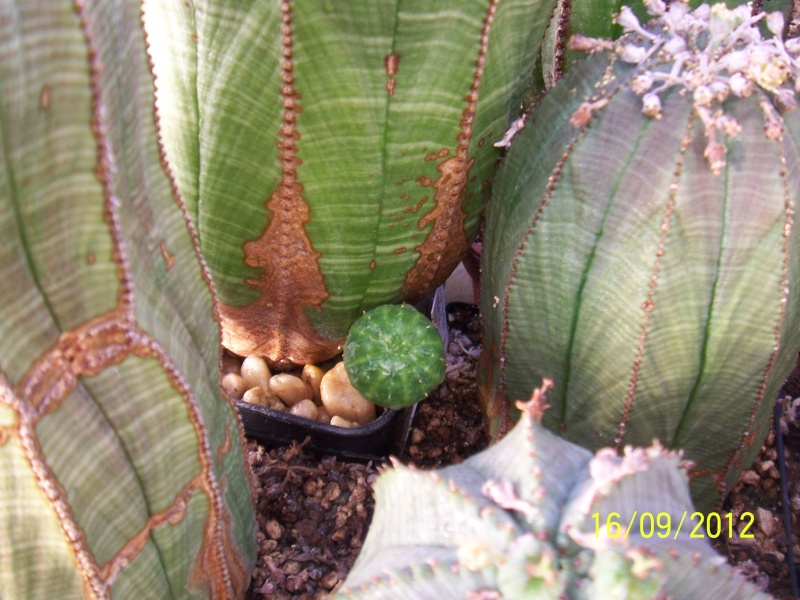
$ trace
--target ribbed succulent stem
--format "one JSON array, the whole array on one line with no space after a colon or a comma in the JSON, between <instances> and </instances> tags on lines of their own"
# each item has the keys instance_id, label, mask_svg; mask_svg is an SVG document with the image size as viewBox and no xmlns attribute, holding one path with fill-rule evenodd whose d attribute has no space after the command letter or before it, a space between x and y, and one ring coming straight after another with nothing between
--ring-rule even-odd
<instances>
[{"instance_id":1,"label":"ribbed succulent stem","mask_svg":"<svg viewBox=\"0 0 800 600\"><path fill-rule=\"evenodd\" d=\"M800 42L779 37L784 25L779 13L754 18L747 7L702 6L693 11L680 2L667 9L656 2L646 5L660 21L646 29L627 8L616 19L628 35L614 42L575 36L572 46L598 54L578 63L538 105L515 138L497 178L487 216L483 261L482 307L486 331L481 385L495 432L508 427L503 417L514 400L527 395L543 375L554 378L553 411L543 419L548 427L587 447L645 445L655 438L685 451L696 464L692 484L697 502L705 509L716 507L754 456L768 430L770 400L788 372L799 344L796 279L800 276L800 234L793 225L800 180L800 160L794 143L798 122L792 85L800 71ZM763 18L774 37L763 39L754 25Z\"/></svg>"}]
</instances>

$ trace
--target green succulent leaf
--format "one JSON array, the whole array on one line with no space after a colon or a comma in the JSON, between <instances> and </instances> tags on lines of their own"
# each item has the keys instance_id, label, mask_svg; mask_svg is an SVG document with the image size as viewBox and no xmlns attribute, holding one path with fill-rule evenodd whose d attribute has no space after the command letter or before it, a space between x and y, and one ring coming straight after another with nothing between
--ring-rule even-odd
<instances>
[{"instance_id":1,"label":"green succulent leaf","mask_svg":"<svg viewBox=\"0 0 800 600\"><path fill-rule=\"evenodd\" d=\"M146 53L139 2L131 0L0 0L0 214L0 487L0 594L5 598L241 598L248 583L255 556L253 509L238 420L232 406L219 398L219 328L214 319L213 291L195 247L194 232L162 162L153 115L154 87Z\"/></svg>"},{"instance_id":2,"label":"green succulent leaf","mask_svg":"<svg viewBox=\"0 0 800 600\"><path fill-rule=\"evenodd\" d=\"M800 198L800 159L795 138L800 117L795 110L776 120L781 96L767 81L740 99L732 89L724 103L714 104L720 127L705 117L711 109L696 102L693 93L670 87L659 94L646 87L647 77L665 78L673 65L651 58L638 64L595 55L575 66L534 110L524 130L518 135L498 175L488 211L483 258L482 313L486 327L483 384L496 427L506 405L528 396L543 376L556 382L544 424L572 441L596 450L602 446L647 445L657 438L670 448L682 448L697 466L692 485L695 501L706 511L718 506L745 466L753 461L769 428L770 409L777 390L790 371L800 342L798 318L800 234L791 217ZM643 103L650 102L650 116L643 114Z\"/></svg>"},{"instance_id":3,"label":"green succulent leaf","mask_svg":"<svg viewBox=\"0 0 800 600\"><path fill-rule=\"evenodd\" d=\"M419 298L434 290L457 264L475 232L499 152L493 145L516 117L523 88L555 0L405 1L391 0L252 2L221 0L180 3L145 0L144 19L157 78L158 106L167 156L199 232L200 244L219 289L225 346L240 354L259 354L279 363L316 362L337 354L351 325L366 310L383 304Z\"/></svg>"}]
</instances>

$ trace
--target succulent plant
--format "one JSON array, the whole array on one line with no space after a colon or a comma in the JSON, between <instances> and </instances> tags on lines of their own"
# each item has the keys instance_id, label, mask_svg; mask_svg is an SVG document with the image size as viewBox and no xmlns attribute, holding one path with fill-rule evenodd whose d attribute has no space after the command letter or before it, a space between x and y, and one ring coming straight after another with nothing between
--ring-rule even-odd
<instances>
[{"instance_id":1,"label":"succulent plant","mask_svg":"<svg viewBox=\"0 0 800 600\"><path fill-rule=\"evenodd\" d=\"M783 20L780 14L752 16L748 7L701 6L692 11L684 2L646 2L655 21L642 26L630 10L623 9L616 20L627 33L615 42L577 36L571 46L597 53L572 68L535 109L515 139L499 173L487 213L482 296L486 351L481 385L495 429L507 428L513 398L526 397L543 375L556 382L544 425L589 448L649 444L655 437L670 448L683 448L694 463L692 486L696 501L705 510L717 505L757 453L769 428L770 407L800 345L800 231L793 224L800 186L800 116L793 109L799 64L800 42L782 39ZM772 37L763 40L756 25L763 18Z\"/></svg>"},{"instance_id":2,"label":"succulent plant","mask_svg":"<svg viewBox=\"0 0 800 600\"><path fill-rule=\"evenodd\" d=\"M4 599L51 598L239 598L246 590L256 556L253 505L237 414L219 395L220 329L214 318L213 292L195 247L196 237L161 159L153 113L154 91L141 25L140 2L132 0L0 0L0 125L4 168L0 173L0 467L0 594Z\"/></svg>"},{"instance_id":3,"label":"succulent plant","mask_svg":"<svg viewBox=\"0 0 800 600\"><path fill-rule=\"evenodd\" d=\"M594 454L556 436L539 423L546 407L547 380L541 390L535 390L529 402L517 404L523 417L504 439L461 464L436 471L419 471L398 464L381 474L375 484L376 510L363 547L337 598L424 598L485 600L514 599L649 599L653 598L730 600L767 597L742 579L702 537L691 537L692 507L683 457L656 444L644 449L627 447L621 457L611 447Z\"/></svg>"},{"instance_id":4,"label":"succulent plant","mask_svg":"<svg viewBox=\"0 0 800 600\"><path fill-rule=\"evenodd\" d=\"M324 0L243 3L236 0L177 2L147 0L144 4L144 21L156 74L157 96L167 157L198 229L201 248L218 288L225 346L237 354L266 356L276 366L321 362L337 354L352 323L365 311L378 305L423 297L436 288L457 265L477 227L498 152L492 145L516 113L528 72L555 0L414 1L362 0L334 3Z\"/></svg>"},{"instance_id":5,"label":"succulent plant","mask_svg":"<svg viewBox=\"0 0 800 600\"><path fill-rule=\"evenodd\" d=\"M344 346L343 361L350 381L363 397L375 404L395 409L409 406L422 399L437 385L443 381L445 373L445 358L442 340L434 325L411 305L385 305L367 312L354 323L349 332Z\"/></svg>"}]
</instances>

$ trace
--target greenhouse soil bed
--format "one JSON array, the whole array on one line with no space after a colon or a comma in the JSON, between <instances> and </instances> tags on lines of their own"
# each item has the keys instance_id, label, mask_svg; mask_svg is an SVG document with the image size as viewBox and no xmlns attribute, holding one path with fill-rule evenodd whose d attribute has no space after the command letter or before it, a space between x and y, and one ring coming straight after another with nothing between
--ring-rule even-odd
<instances>
[{"instance_id":1,"label":"greenhouse soil bed","mask_svg":"<svg viewBox=\"0 0 800 600\"><path fill-rule=\"evenodd\" d=\"M311 452L300 442L268 449L249 439L247 450L257 480L258 558L247 599L306 600L327 598L343 581L358 555L374 509L371 486L384 464L347 461ZM423 468L435 468L460 462L488 444L487 429L479 405L475 380L476 360L480 350L480 321L475 311L462 308L450 315L451 329L447 360L447 379L420 407L411 431L409 448L401 460ZM737 516L748 510L755 515L754 540L717 540L716 547L748 577L779 599L792 598L786 555L786 540L779 496L773 431L755 464L729 497L723 509ZM798 403L788 403L783 425L785 437L795 554L800 558L800 429L797 417Z\"/></svg>"}]
</instances>

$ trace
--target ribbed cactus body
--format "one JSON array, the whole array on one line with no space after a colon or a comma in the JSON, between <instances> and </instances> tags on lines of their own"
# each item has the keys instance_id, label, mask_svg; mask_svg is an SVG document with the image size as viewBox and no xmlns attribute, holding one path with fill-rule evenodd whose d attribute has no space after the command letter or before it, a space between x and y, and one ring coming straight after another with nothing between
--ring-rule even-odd
<instances>
[{"instance_id":1,"label":"ribbed cactus body","mask_svg":"<svg viewBox=\"0 0 800 600\"><path fill-rule=\"evenodd\" d=\"M0 596L5 600L45 598L72 599L212 598L227 600L244 597L255 560L255 520L239 422L232 405L219 397L220 333L214 318L213 291L195 247L194 232L163 168L153 114L154 86L146 55L139 0L1 0L0 5L0 156L0 353Z\"/></svg>"},{"instance_id":2,"label":"ribbed cactus body","mask_svg":"<svg viewBox=\"0 0 800 600\"><path fill-rule=\"evenodd\" d=\"M538 106L515 141L499 175L487 216L483 271L482 309L486 326L486 352L482 386L495 426L499 426L508 401L526 397L543 375L555 379L545 426L588 448L650 443L655 437L671 448L682 448L696 465L692 482L694 495L706 509L714 505L755 457L769 428L769 414L776 392L790 370L800 342L800 233L793 220L800 193L800 159L797 148L800 118L797 110L784 115L781 129L774 93L756 86L746 99L733 96L703 114L695 108L698 95L675 86L659 94L662 105L657 119L644 115L642 106L653 99L633 92L647 72L665 74L673 67L657 55L638 66L602 54L577 66ZM705 119L719 107L726 116L716 113L711 129Z\"/></svg>"},{"instance_id":3,"label":"ribbed cactus body","mask_svg":"<svg viewBox=\"0 0 800 600\"><path fill-rule=\"evenodd\" d=\"M516 115L522 91L553 2L549 0L422 1L362 0L334 3L324 0L242 3L229 0L176 7L169 2L147 1L143 10L155 67L167 157L198 226L201 246L220 293L224 345L238 354L260 354L279 364L318 362L337 354L350 326L365 310L387 303L423 297L441 283L458 263L476 229L498 153L492 146Z\"/></svg>"},{"instance_id":4,"label":"ribbed cactus body","mask_svg":"<svg viewBox=\"0 0 800 600\"><path fill-rule=\"evenodd\" d=\"M655 598L729 600L767 597L743 581L710 546L707 540L691 537L691 527L678 526L693 510L681 457L656 445L643 449L628 448L621 457L612 448L593 454L548 432L539 421L546 404L538 389L530 402L521 405L522 419L503 440L461 464L433 472L417 471L397 464L375 482L376 509L363 549L336 598L479 599L593 599L625 598L640 600ZM651 531L649 517L659 516L660 529Z\"/></svg>"},{"instance_id":5,"label":"ribbed cactus body","mask_svg":"<svg viewBox=\"0 0 800 600\"><path fill-rule=\"evenodd\" d=\"M397 409L409 406L425 398L445 377L445 357L442 339L431 321L409 304L379 306L361 316L350 329L343 349L343 360L350 382L366 399L380 406Z\"/></svg>"}]
</instances>

